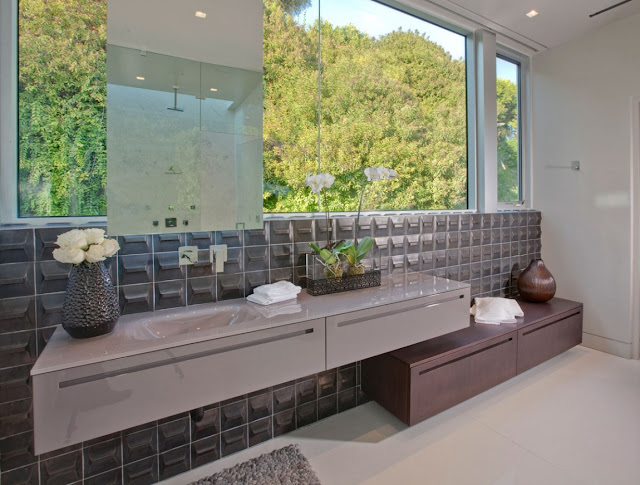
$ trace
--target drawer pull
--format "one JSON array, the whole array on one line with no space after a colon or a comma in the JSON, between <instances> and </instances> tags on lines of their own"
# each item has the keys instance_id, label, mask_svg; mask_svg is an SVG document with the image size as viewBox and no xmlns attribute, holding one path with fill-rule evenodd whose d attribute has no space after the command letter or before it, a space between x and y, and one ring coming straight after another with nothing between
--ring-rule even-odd
<instances>
[{"instance_id":1,"label":"drawer pull","mask_svg":"<svg viewBox=\"0 0 640 485\"><path fill-rule=\"evenodd\" d=\"M464 297L464 295L461 295L430 303L425 303L393 311L389 311L370 316L357 318L338 323L336 327L341 327L381 318L394 315L398 315L407 312L424 308L430 308L449 302L457 300Z\"/></svg>"},{"instance_id":2,"label":"drawer pull","mask_svg":"<svg viewBox=\"0 0 640 485\"><path fill-rule=\"evenodd\" d=\"M431 372L440 368L471 357L475 355L489 350L509 342L513 341L513 337L512 337L494 344L490 346L483 348L471 353L453 360L446 362L429 369L424 370L419 372L419 376Z\"/></svg>"},{"instance_id":3,"label":"drawer pull","mask_svg":"<svg viewBox=\"0 0 640 485\"><path fill-rule=\"evenodd\" d=\"M555 320L546 324L525 332L523 333L523 337L528 335L537 331L545 328L563 321L580 314L579 310L578 312L569 315L565 317L558 320Z\"/></svg>"},{"instance_id":4,"label":"drawer pull","mask_svg":"<svg viewBox=\"0 0 640 485\"><path fill-rule=\"evenodd\" d=\"M195 359L252 347L264 344L288 339L313 333L315 329L311 328L305 330L301 330L284 334L220 348L208 350L183 356L169 358L155 362L129 367L125 369L111 371L98 374L69 380L60 382L58 387L62 389L105 379L142 371L166 365L174 365L183 362Z\"/></svg>"}]
</instances>

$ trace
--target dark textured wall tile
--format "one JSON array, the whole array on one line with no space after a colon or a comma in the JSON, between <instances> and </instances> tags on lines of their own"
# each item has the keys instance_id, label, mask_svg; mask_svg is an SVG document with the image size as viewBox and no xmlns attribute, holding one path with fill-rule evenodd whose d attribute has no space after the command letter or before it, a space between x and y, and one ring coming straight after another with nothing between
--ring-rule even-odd
<instances>
[{"instance_id":1,"label":"dark textured wall tile","mask_svg":"<svg viewBox=\"0 0 640 485\"><path fill-rule=\"evenodd\" d=\"M287 220L273 220L269 221L270 235L269 243L272 245L281 244L285 244L292 243L293 241L292 222Z\"/></svg>"},{"instance_id":2,"label":"dark textured wall tile","mask_svg":"<svg viewBox=\"0 0 640 485\"><path fill-rule=\"evenodd\" d=\"M24 262L34 261L34 234L32 229L18 229L10 230L0 231L0 264Z\"/></svg>"},{"instance_id":3,"label":"dark textured wall tile","mask_svg":"<svg viewBox=\"0 0 640 485\"><path fill-rule=\"evenodd\" d=\"M105 472L122 466L122 442L120 437L108 440L86 446L83 450L84 470L84 476L85 478L101 474Z\"/></svg>"},{"instance_id":4,"label":"dark textured wall tile","mask_svg":"<svg viewBox=\"0 0 640 485\"><path fill-rule=\"evenodd\" d=\"M30 465L6 472L0 474L0 483L4 483L10 485L40 485L38 464L36 463Z\"/></svg>"},{"instance_id":5,"label":"dark textured wall tile","mask_svg":"<svg viewBox=\"0 0 640 485\"><path fill-rule=\"evenodd\" d=\"M250 423L248 427L248 434L249 446L254 446L260 443L268 440L273 437L272 430L272 417L268 417L263 419Z\"/></svg>"},{"instance_id":6,"label":"dark textured wall tile","mask_svg":"<svg viewBox=\"0 0 640 485\"><path fill-rule=\"evenodd\" d=\"M39 357L42 352L49 341L54 332L56 331L57 327L48 327L43 329L38 329L36 332L36 344L37 356Z\"/></svg>"},{"instance_id":7,"label":"dark textured wall tile","mask_svg":"<svg viewBox=\"0 0 640 485\"><path fill-rule=\"evenodd\" d=\"M460 229L460 216L456 214L449 214L451 215L447 215L447 231L453 232L461 230Z\"/></svg>"},{"instance_id":8,"label":"dark textured wall tile","mask_svg":"<svg viewBox=\"0 0 640 485\"><path fill-rule=\"evenodd\" d=\"M356 366L354 363L353 365L342 367L338 369L337 374L337 389L339 392L356 386Z\"/></svg>"},{"instance_id":9,"label":"dark textured wall tile","mask_svg":"<svg viewBox=\"0 0 640 485\"><path fill-rule=\"evenodd\" d=\"M334 229L335 220L331 219L327 227L327 221L324 219L314 219L314 228L315 240L322 242L321 246L325 246L328 236L328 231L330 239L335 240L335 227Z\"/></svg>"},{"instance_id":10,"label":"dark textured wall tile","mask_svg":"<svg viewBox=\"0 0 640 485\"><path fill-rule=\"evenodd\" d=\"M318 410L317 401L313 401L302 405L296 408L296 428L300 428L307 425L314 423L318 420Z\"/></svg>"},{"instance_id":11,"label":"dark textured wall tile","mask_svg":"<svg viewBox=\"0 0 640 485\"><path fill-rule=\"evenodd\" d=\"M217 286L216 277L210 276L211 277L193 278L189 278L187 281L187 301L188 305L216 302L217 300Z\"/></svg>"},{"instance_id":12,"label":"dark textured wall tile","mask_svg":"<svg viewBox=\"0 0 640 485\"><path fill-rule=\"evenodd\" d=\"M280 244L278 245L272 245L269 247L270 251L270 269L283 268L293 267L293 244Z\"/></svg>"},{"instance_id":13,"label":"dark textured wall tile","mask_svg":"<svg viewBox=\"0 0 640 485\"><path fill-rule=\"evenodd\" d=\"M439 233L443 233L447 231L447 216L445 215L438 215L434 216L434 232Z\"/></svg>"},{"instance_id":14,"label":"dark textured wall tile","mask_svg":"<svg viewBox=\"0 0 640 485\"><path fill-rule=\"evenodd\" d=\"M12 332L35 329L36 324L35 297L22 297L20 298L15 298L0 300L0 333Z\"/></svg>"},{"instance_id":15,"label":"dark textured wall tile","mask_svg":"<svg viewBox=\"0 0 640 485\"><path fill-rule=\"evenodd\" d=\"M320 420L336 414L337 414L337 394L333 394L328 396L318 399L317 406L318 404L318 420Z\"/></svg>"},{"instance_id":16,"label":"dark textured wall tile","mask_svg":"<svg viewBox=\"0 0 640 485\"><path fill-rule=\"evenodd\" d=\"M35 229L35 260L40 261L53 260L52 251L58 247L55 243L59 235L73 229L73 227L54 227L50 228L43 228Z\"/></svg>"},{"instance_id":17,"label":"dark textured wall tile","mask_svg":"<svg viewBox=\"0 0 640 485\"><path fill-rule=\"evenodd\" d=\"M36 348L36 335L35 331L25 331L6 334L0 334L0 368L11 367L35 362L37 349Z\"/></svg>"},{"instance_id":18,"label":"dark textured wall tile","mask_svg":"<svg viewBox=\"0 0 640 485\"><path fill-rule=\"evenodd\" d=\"M31 392L30 365L23 365L4 369L0 369L0 403L6 403L23 399L31 398Z\"/></svg>"},{"instance_id":19,"label":"dark textured wall tile","mask_svg":"<svg viewBox=\"0 0 640 485\"><path fill-rule=\"evenodd\" d=\"M118 278L117 282L119 286L126 285L148 283L153 282L153 275L154 267L152 254L144 254L124 255L118 254Z\"/></svg>"},{"instance_id":20,"label":"dark textured wall tile","mask_svg":"<svg viewBox=\"0 0 640 485\"><path fill-rule=\"evenodd\" d=\"M286 281L293 282L294 278L293 273L293 268L282 268L280 269L273 269L269 271L269 276L268 283L272 284L281 281Z\"/></svg>"},{"instance_id":21,"label":"dark textured wall tile","mask_svg":"<svg viewBox=\"0 0 640 485\"><path fill-rule=\"evenodd\" d=\"M41 485L50 485L71 484L82 480L82 451L77 451L39 462L40 464L40 471Z\"/></svg>"},{"instance_id":22,"label":"dark textured wall tile","mask_svg":"<svg viewBox=\"0 0 640 485\"><path fill-rule=\"evenodd\" d=\"M38 328L57 326L62 323L62 312L65 295L65 292L59 293L52 293L36 297L37 319Z\"/></svg>"},{"instance_id":23,"label":"dark textured wall tile","mask_svg":"<svg viewBox=\"0 0 640 485\"><path fill-rule=\"evenodd\" d=\"M216 245L227 245L228 248L237 247L243 247L243 231L235 230L229 231L220 231L216 232Z\"/></svg>"},{"instance_id":24,"label":"dark textured wall tile","mask_svg":"<svg viewBox=\"0 0 640 485\"><path fill-rule=\"evenodd\" d=\"M313 254L313 251L308 242L298 243L294 244L294 266L306 266L306 261L307 255Z\"/></svg>"},{"instance_id":25,"label":"dark textured wall tile","mask_svg":"<svg viewBox=\"0 0 640 485\"><path fill-rule=\"evenodd\" d=\"M382 237L388 237L391 235L391 231L392 225L389 217L373 217L373 237L377 238Z\"/></svg>"},{"instance_id":26,"label":"dark textured wall tile","mask_svg":"<svg viewBox=\"0 0 640 485\"><path fill-rule=\"evenodd\" d=\"M434 234L434 250L445 250L447 246L447 233L443 232L439 233Z\"/></svg>"},{"instance_id":27,"label":"dark textured wall tile","mask_svg":"<svg viewBox=\"0 0 640 485\"><path fill-rule=\"evenodd\" d=\"M266 269L265 271L249 272L245 273L245 281L246 295L252 294L255 288L269 283L269 273Z\"/></svg>"},{"instance_id":28,"label":"dark textured wall tile","mask_svg":"<svg viewBox=\"0 0 640 485\"><path fill-rule=\"evenodd\" d=\"M220 408L218 404L213 405L191 411L190 415L191 419L191 439L194 441L220 433L221 429L221 423Z\"/></svg>"},{"instance_id":29,"label":"dark textured wall tile","mask_svg":"<svg viewBox=\"0 0 640 485\"><path fill-rule=\"evenodd\" d=\"M152 253L152 235L128 235L126 236L118 236L117 240L121 248L118 252L118 255L143 254Z\"/></svg>"},{"instance_id":30,"label":"dark textured wall tile","mask_svg":"<svg viewBox=\"0 0 640 485\"><path fill-rule=\"evenodd\" d=\"M195 441L191 445L191 468L195 468L214 461L220 459L220 435L219 434Z\"/></svg>"},{"instance_id":31,"label":"dark textured wall tile","mask_svg":"<svg viewBox=\"0 0 640 485\"><path fill-rule=\"evenodd\" d=\"M338 393L338 412L342 412L346 410L350 409L356 406L357 402L356 401L356 387L349 389Z\"/></svg>"},{"instance_id":32,"label":"dark textured wall tile","mask_svg":"<svg viewBox=\"0 0 640 485\"><path fill-rule=\"evenodd\" d=\"M170 252L166 253L154 254L154 274L155 282L182 279L185 277L186 266L179 264L179 257L178 252Z\"/></svg>"},{"instance_id":33,"label":"dark textured wall tile","mask_svg":"<svg viewBox=\"0 0 640 485\"><path fill-rule=\"evenodd\" d=\"M435 216L426 214L420 216L421 230L421 234L429 234L434 232L435 228L434 220Z\"/></svg>"},{"instance_id":34,"label":"dark textured wall tile","mask_svg":"<svg viewBox=\"0 0 640 485\"><path fill-rule=\"evenodd\" d=\"M186 445L166 452L159 455L159 479L164 480L184 472L190 469L190 446Z\"/></svg>"},{"instance_id":35,"label":"dark textured wall tile","mask_svg":"<svg viewBox=\"0 0 640 485\"><path fill-rule=\"evenodd\" d=\"M293 408L295 405L295 386L293 385L292 385L278 389L274 389L273 394L273 409L275 413Z\"/></svg>"},{"instance_id":36,"label":"dark textured wall tile","mask_svg":"<svg viewBox=\"0 0 640 485\"><path fill-rule=\"evenodd\" d=\"M186 284L185 280L177 280L175 281L164 281L155 284L155 309L157 310L185 306L186 304Z\"/></svg>"},{"instance_id":37,"label":"dark textured wall tile","mask_svg":"<svg viewBox=\"0 0 640 485\"><path fill-rule=\"evenodd\" d=\"M156 455L124 466L123 470L124 484L127 485L150 485L158 481L158 456Z\"/></svg>"},{"instance_id":38,"label":"dark textured wall tile","mask_svg":"<svg viewBox=\"0 0 640 485\"><path fill-rule=\"evenodd\" d=\"M265 246L257 246L255 247L247 247L244 251L245 263L244 267L246 272L269 270L269 247Z\"/></svg>"},{"instance_id":39,"label":"dark textured wall tile","mask_svg":"<svg viewBox=\"0 0 640 485\"><path fill-rule=\"evenodd\" d=\"M31 431L8 437L4 437L0 438L0 469L4 471L26 466L37 462L38 460L33 451L33 432Z\"/></svg>"},{"instance_id":40,"label":"dark textured wall tile","mask_svg":"<svg viewBox=\"0 0 640 485\"><path fill-rule=\"evenodd\" d=\"M22 263L0 264L0 299L17 297L30 296L34 294L33 263Z\"/></svg>"},{"instance_id":41,"label":"dark textured wall tile","mask_svg":"<svg viewBox=\"0 0 640 485\"><path fill-rule=\"evenodd\" d=\"M296 406L298 406L317 399L317 379L313 378L296 384Z\"/></svg>"},{"instance_id":42,"label":"dark textured wall tile","mask_svg":"<svg viewBox=\"0 0 640 485\"><path fill-rule=\"evenodd\" d=\"M83 485L122 485L122 468L117 468L101 474L93 476L84 480Z\"/></svg>"},{"instance_id":43,"label":"dark textured wall tile","mask_svg":"<svg viewBox=\"0 0 640 485\"><path fill-rule=\"evenodd\" d=\"M296 429L295 418L295 409L290 409L285 411L278 413L273 416L273 431L274 437L290 432Z\"/></svg>"},{"instance_id":44,"label":"dark textured wall tile","mask_svg":"<svg viewBox=\"0 0 640 485\"><path fill-rule=\"evenodd\" d=\"M152 284L141 284L141 285L119 286L119 301L122 314L127 314L151 311L153 310L154 294L154 288Z\"/></svg>"},{"instance_id":45,"label":"dark textured wall tile","mask_svg":"<svg viewBox=\"0 0 640 485\"><path fill-rule=\"evenodd\" d=\"M247 401L248 405L248 422L252 422L266 417L271 415L273 407L272 404L272 392L270 391L265 392L265 393L248 397Z\"/></svg>"},{"instance_id":46,"label":"dark textured wall tile","mask_svg":"<svg viewBox=\"0 0 640 485\"><path fill-rule=\"evenodd\" d=\"M26 399L0 404L0 436L11 436L29 431L33 429L32 399L28 398Z\"/></svg>"},{"instance_id":47,"label":"dark textured wall tile","mask_svg":"<svg viewBox=\"0 0 640 485\"><path fill-rule=\"evenodd\" d=\"M263 246L269 244L269 231L268 233L269 222L265 222L263 229L244 230L244 246Z\"/></svg>"},{"instance_id":48,"label":"dark textured wall tile","mask_svg":"<svg viewBox=\"0 0 640 485\"><path fill-rule=\"evenodd\" d=\"M177 252L179 247L186 245L186 235L183 233L174 233L172 234L157 234L153 235L153 249L154 253L171 252Z\"/></svg>"},{"instance_id":49,"label":"dark textured wall tile","mask_svg":"<svg viewBox=\"0 0 640 485\"><path fill-rule=\"evenodd\" d=\"M221 456L227 456L233 453L246 449L248 446L248 429L247 424L243 426L226 431L221 434Z\"/></svg>"},{"instance_id":50,"label":"dark textured wall tile","mask_svg":"<svg viewBox=\"0 0 640 485\"><path fill-rule=\"evenodd\" d=\"M309 219L302 220L294 220L293 225L294 243L310 242L315 240L314 233L314 225L313 220Z\"/></svg>"},{"instance_id":51,"label":"dark textured wall tile","mask_svg":"<svg viewBox=\"0 0 640 485\"><path fill-rule=\"evenodd\" d=\"M155 426L140 431L124 433L122 438L123 448L123 463L128 464L154 455L158 452L157 437L157 427Z\"/></svg>"},{"instance_id":52,"label":"dark textured wall tile","mask_svg":"<svg viewBox=\"0 0 640 485\"><path fill-rule=\"evenodd\" d=\"M247 399L244 399L221 406L221 428L223 431L247 424L248 413L247 404Z\"/></svg>"},{"instance_id":53,"label":"dark textured wall tile","mask_svg":"<svg viewBox=\"0 0 640 485\"><path fill-rule=\"evenodd\" d=\"M216 244L215 239L215 232L209 231L202 232L188 233L186 235L186 246L195 246L202 250L206 250L207 254L208 254L210 246Z\"/></svg>"},{"instance_id":54,"label":"dark textured wall tile","mask_svg":"<svg viewBox=\"0 0 640 485\"><path fill-rule=\"evenodd\" d=\"M190 430L191 423L189 417L184 417L178 420L158 425L158 448L161 453L184 445L189 442Z\"/></svg>"},{"instance_id":55,"label":"dark textured wall tile","mask_svg":"<svg viewBox=\"0 0 640 485\"><path fill-rule=\"evenodd\" d=\"M243 248L229 248L227 251L227 260L224 264L224 274L233 274L242 273L244 270L244 265L245 259L244 252Z\"/></svg>"},{"instance_id":56,"label":"dark textured wall tile","mask_svg":"<svg viewBox=\"0 0 640 485\"><path fill-rule=\"evenodd\" d=\"M219 301L240 298L244 298L245 294L244 279L244 274L230 275L221 274L217 277L218 291L217 293Z\"/></svg>"}]
</instances>

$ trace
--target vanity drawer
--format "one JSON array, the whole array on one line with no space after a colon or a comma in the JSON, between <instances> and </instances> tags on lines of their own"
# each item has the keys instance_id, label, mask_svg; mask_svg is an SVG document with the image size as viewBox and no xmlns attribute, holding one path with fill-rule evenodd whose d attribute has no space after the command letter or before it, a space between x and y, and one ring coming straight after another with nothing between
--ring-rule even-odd
<instances>
[{"instance_id":1,"label":"vanity drawer","mask_svg":"<svg viewBox=\"0 0 640 485\"><path fill-rule=\"evenodd\" d=\"M582 307L561 315L548 318L518 330L518 347L517 372L520 373L532 368L539 364L560 354L582 342L582 324L583 320Z\"/></svg>"},{"instance_id":2,"label":"vanity drawer","mask_svg":"<svg viewBox=\"0 0 640 485\"><path fill-rule=\"evenodd\" d=\"M409 418L407 424L413 425L481 393L515 376L516 370L517 337L515 331L480 344L457 352L448 356L411 369L409 408Z\"/></svg>"},{"instance_id":3,"label":"vanity drawer","mask_svg":"<svg viewBox=\"0 0 640 485\"><path fill-rule=\"evenodd\" d=\"M461 329L469 326L469 289L465 288L432 296L420 298L327 318L326 333L327 345L326 350L327 368L332 368L364 359Z\"/></svg>"},{"instance_id":4,"label":"vanity drawer","mask_svg":"<svg viewBox=\"0 0 640 485\"><path fill-rule=\"evenodd\" d=\"M306 375L325 370L324 342L325 338L325 322L323 318L310 321L152 352L95 364L33 376L34 392L35 452L40 454L175 414L231 398Z\"/></svg>"}]
</instances>

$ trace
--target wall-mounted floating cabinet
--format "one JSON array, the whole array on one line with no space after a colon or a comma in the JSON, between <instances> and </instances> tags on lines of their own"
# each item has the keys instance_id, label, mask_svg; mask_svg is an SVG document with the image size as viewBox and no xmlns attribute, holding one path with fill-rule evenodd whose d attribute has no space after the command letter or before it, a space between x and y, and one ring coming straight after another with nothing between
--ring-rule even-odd
<instances>
[{"instance_id":1,"label":"wall-mounted floating cabinet","mask_svg":"<svg viewBox=\"0 0 640 485\"><path fill-rule=\"evenodd\" d=\"M582 304L557 298L543 304L519 302L526 316L513 325L486 325L473 323L467 328L362 361L362 388L364 392L408 425L415 424L478 394L581 343L582 333Z\"/></svg>"},{"instance_id":2,"label":"wall-mounted floating cabinet","mask_svg":"<svg viewBox=\"0 0 640 485\"><path fill-rule=\"evenodd\" d=\"M317 297L301 294L298 298L299 312L279 314L272 308L266 309L241 301L232 301L122 317L112 334L83 341L71 339L60 327L54 334L32 370L34 399L35 453L40 454L275 385L450 332L468 326L469 285L420 273L384 278L380 287L340 294Z\"/></svg>"}]
</instances>

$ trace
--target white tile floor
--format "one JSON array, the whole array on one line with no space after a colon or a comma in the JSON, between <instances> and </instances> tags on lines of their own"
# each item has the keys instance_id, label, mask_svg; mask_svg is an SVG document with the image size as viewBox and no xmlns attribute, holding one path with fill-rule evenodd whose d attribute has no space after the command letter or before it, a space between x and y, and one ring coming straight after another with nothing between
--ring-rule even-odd
<instances>
[{"instance_id":1,"label":"white tile floor","mask_svg":"<svg viewBox=\"0 0 640 485\"><path fill-rule=\"evenodd\" d=\"M640 361L631 361L582 347L578 347L499 386L411 428L407 427L375 403L369 403L166 481L162 485L183 485L238 463L292 443L298 444L324 485L348 484L393 485L418 484L500 484L571 484L640 485Z\"/></svg>"}]
</instances>

